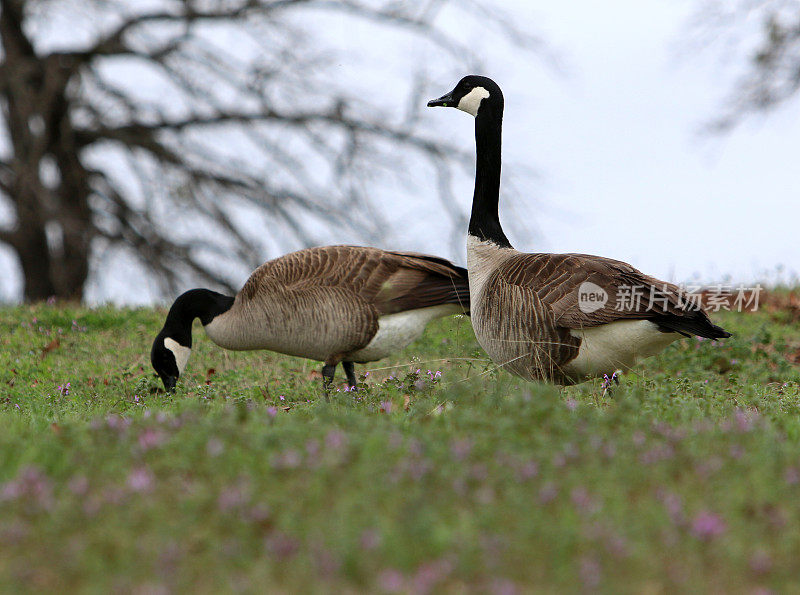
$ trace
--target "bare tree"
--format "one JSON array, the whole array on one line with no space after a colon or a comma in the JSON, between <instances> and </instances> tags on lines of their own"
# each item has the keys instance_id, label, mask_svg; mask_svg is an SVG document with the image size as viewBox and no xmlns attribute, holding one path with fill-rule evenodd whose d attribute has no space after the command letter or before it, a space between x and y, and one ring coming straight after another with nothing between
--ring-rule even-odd
<instances>
[{"instance_id":1,"label":"bare tree","mask_svg":"<svg viewBox=\"0 0 800 595\"><path fill-rule=\"evenodd\" d=\"M695 16L695 28L709 41L722 42L728 55L745 62L745 70L732 89L722 114L712 122L712 128L718 131L725 131L736 125L748 114L768 111L782 104L796 94L800 88L800 4L795 0L702 0Z\"/></svg>"},{"instance_id":2,"label":"bare tree","mask_svg":"<svg viewBox=\"0 0 800 595\"><path fill-rule=\"evenodd\" d=\"M0 201L14 216L0 226L0 242L12 247L23 271L25 299L34 300L55 296L80 300L91 271L102 275L106 251L123 247L168 289L192 279L231 289L241 271L259 264L265 251L315 243L316 230L337 226L368 243L385 239L388 226L370 197L382 187L413 183L413 164L428 169L449 214L463 223L463 213L451 204L453 169L471 161L471 152L445 144L417 127L417 110L427 89L424 75L397 89L413 106L403 118L393 117L331 74L337 58L324 35L325 24L347 22L346 27L368 26L406 36L410 45L428 44L437 59L462 69L477 62L468 45L436 24L438 12L447 8L481 20L485 29L518 45L539 49L540 40L520 32L506 16L469 0L448 6L447 1L323 0L0 0L0 102L5 130L0 129Z\"/></svg>"}]
</instances>

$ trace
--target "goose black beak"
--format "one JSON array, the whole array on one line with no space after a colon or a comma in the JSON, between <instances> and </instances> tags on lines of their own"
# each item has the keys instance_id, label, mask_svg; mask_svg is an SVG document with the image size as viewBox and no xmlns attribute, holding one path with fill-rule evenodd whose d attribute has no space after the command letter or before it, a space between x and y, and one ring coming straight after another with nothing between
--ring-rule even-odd
<instances>
[{"instance_id":1,"label":"goose black beak","mask_svg":"<svg viewBox=\"0 0 800 595\"><path fill-rule=\"evenodd\" d=\"M450 92L437 99L430 100L427 104L428 107L455 107L455 103L452 92Z\"/></svg>"},{"instance_id":2,"label":"goose black beak","mask_svg":"<svg viewBox=\"0 0 800 595\"><path fill-rule=\"evenodd\" d=\"M166 374L162 376L163 383L167 393L171 393L174 392L177 381L177 376L176 376Z\"/></svg>"}]
</instances>

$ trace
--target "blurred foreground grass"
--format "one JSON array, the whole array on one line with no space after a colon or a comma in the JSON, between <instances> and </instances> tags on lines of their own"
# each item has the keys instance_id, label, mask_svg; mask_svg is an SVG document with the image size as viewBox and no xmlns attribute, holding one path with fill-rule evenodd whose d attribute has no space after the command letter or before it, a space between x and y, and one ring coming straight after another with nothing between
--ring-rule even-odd
<instances>
[{"instance_id":1,"label":"blurred foreground grass","mask_svg":"<svg viewBox=\"0 0 800 595\"><path fill-rule=\"evenodd\" d=\"M800 590L800 347L800 316L784 291L767 310L751 314L722 313L714 319L736 335L722 344L685 338L629 375L612 395L603 396L599 381L565 389L527 384L495 370L475 344L468 318L454 318L432 325L422 339L394 358L356 369L366 379L361 391L335 393L330 403L321 398L317 363L265 352L233 353L217 349L195 325L195 348L177 394L166 396L149 366L149 347L163 320L164 311L39 305L0 308L0 590L71 590L152 593L184 591L556 592L586 590L629 592Z\"/></svg>"}]
</instances>

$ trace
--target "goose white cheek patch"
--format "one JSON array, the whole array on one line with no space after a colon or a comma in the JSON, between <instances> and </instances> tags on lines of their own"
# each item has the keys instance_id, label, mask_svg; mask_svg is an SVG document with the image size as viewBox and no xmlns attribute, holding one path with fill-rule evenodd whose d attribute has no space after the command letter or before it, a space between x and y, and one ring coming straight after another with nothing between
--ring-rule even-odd
<instances>
[{"instance_id":1,"label":"goose white cheek patch","mask_svg":"<svg viewBox=\"0 0 800 595\"><path fill-rule=\"evenodd\" d=\"M179 373L182 374L191 353L191 349L181 345L176 341L168 337L164 339L164 346L173 353Z\"/></svg>"},{"instance_id":2,"label":"goose white cheek patch","mask_svg":"<svg viewBox=\"0 0 800 595\"><path fill-rule=\"evenodd\" d=\"M457 108L474 116L478 114L478 109L482 100L490 96L490 94L484 87L475 87L467 94L462 97L458 103Z\"/></svg>"}]
</instances>

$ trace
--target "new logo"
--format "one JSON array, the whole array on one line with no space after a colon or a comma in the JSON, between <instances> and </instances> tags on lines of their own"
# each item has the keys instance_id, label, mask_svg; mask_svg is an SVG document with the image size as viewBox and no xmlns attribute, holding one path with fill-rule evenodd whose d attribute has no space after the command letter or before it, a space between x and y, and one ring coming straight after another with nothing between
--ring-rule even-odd
<instances>
[{"instance_id":1,"label":"new logo","mask_svg":"<svg viewBox=\"0 0 800 595\"><path fill-rule=\"evenodd\" d=\"M578 307L584 313L590 313L600 309L608 302L608 294L603 288L589 281L585 281L578 287Z\"/></svg>"}]
</instances>

